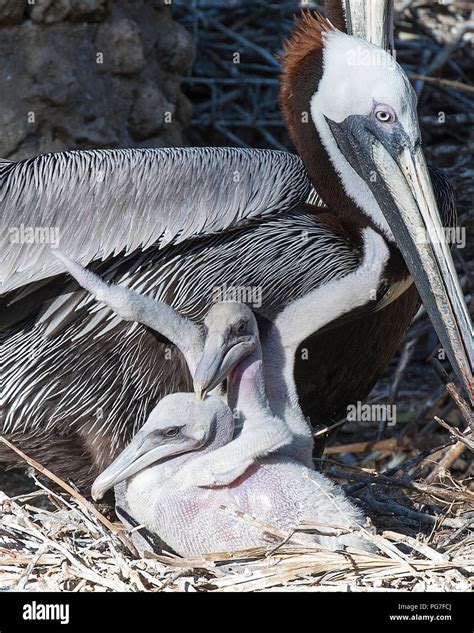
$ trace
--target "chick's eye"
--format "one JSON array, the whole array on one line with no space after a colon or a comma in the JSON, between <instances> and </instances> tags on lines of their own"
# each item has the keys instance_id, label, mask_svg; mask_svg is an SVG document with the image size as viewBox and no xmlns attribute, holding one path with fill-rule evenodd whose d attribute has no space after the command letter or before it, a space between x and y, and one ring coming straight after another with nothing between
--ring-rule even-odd
<instances>
[{"instance_id":1,"label":"chick's eye","mask_svg":"<svg viewBox=\"0 0 474 633\"><path fill-rule=\"evenodd\" d=\"M388 106L379 106L375 108L374 113L377 120L382 123L394 123L396 119L396 116L393 110Z\"/></svg>"},{"instance_id":2,"label":"chick's eye","mask_svg":"<svg viewBox=\"0 0 474 633\"><path fill-rule=\"evenodd\" d=\"M163 430L163 435L166 437L174 437L178 435L179 431L179 427L169 427Z\"/></svg>"},{"instance_id":3,"label":"chick's eye","mask_svg":"<svg viewBox=\"0 0 474 633\"><path fill-rule=\"evenodd\" d=\"M237 332L240 334L241 334L245 333L247 325L248 324L244 321L240 321L242 322L239 322L236 328Z\"/></svg>"}]
</instances>

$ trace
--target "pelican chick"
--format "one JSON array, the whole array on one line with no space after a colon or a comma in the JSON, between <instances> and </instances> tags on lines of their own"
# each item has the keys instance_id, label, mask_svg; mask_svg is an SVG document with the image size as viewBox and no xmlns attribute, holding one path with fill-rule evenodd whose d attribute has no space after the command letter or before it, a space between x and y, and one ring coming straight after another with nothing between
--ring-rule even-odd
<instances>
[{"instance_id":1,"label":"pelican chick","mask_svg":"<svg viewBox=\"0 0 474 633\"><path fill-rule=\"evenodd\" d=\"M371 549L358 534L350 531L363 523L365 517L351 503L339 488L322 475L284 456L265 457L229 486L214 488L198 487L189 476L189 465L204 455L212 456L212 452L232 441L234 426L232 411L217 397L212 395L198 401L191 393L170 394L160 401L145 424L115 461L94 481L92 492L97 499L109 489L124 482L123 498L132 517L179 555L188 557L217 552L233 552L248 548L275 545L275 538L268 534L263 526L271 526L287 534L304 521L318 524L318 535L308 537L308 542L315 541L332 550L348 546L364 549ZM262 384L256 378L260 372L259 364L251 363L242 372L240 383L247 393L248 398L263 399ZM242 520L242 513L251 517L251 521ZM343 527L341 535L334 526Z\"/></svg>"},{"instance_id":2,"label":"pelican chick","mask_svg":"<svg viewBox=\"0 0 474 633\"><path fill-rule=\"evenodd\" d=\"M175 344L185 358L190 373L193 377L197 367L205 350L209 351L217 343L212 336L205 347L203 330L195 323L164 302L156 301L123 286L107 284L97 275L86 269L57 249L55 256L60 259L70 274L99 301L105 304L124 320L138 322L149 327ZM229 385L228 392L232 394L232 408L240 407L240 413L245 429L236 445L225 451L215 468L206 467L207 460L196 474L196 483L205 486L230 484L260 457L290 446L299 446L298 434L304 435L304 454L296 448L291 450L292 457L303 462L308 466L312 466L312 435L308 424L304 421L304 429L289 428L284 418L274 415L267 400L260 403L257 411L249 410L237 399L238 387L233 388ZM229 329L233 327L229 319L232 314L237 329L242 326L239 315L242 311L242 323L252 328L247 344L243 340L233 351L236 365L245 353L254 353L261 362L262 355L257 324L251 310L239 303L226 303L224 313L220 308L221 303L213 305L208 314L208 319L218 319L219 314L229 321ZM206 393L215 390L219 393L220 380L215 380L212 386L206 385ZM246 412L250 413L250 421L246 421Z\"/></svg>"}]
</instances>

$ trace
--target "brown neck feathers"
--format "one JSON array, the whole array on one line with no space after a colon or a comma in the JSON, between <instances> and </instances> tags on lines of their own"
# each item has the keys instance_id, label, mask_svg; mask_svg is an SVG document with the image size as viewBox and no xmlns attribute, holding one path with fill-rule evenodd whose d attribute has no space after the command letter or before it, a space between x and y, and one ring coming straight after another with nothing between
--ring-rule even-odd
<instances>
[{"instance_id":1,"label":"brown neck feathers","mask_svg":"<svg viewBox=\"0 0 474 633\"><path fill-rule=\"evenodd\" d=\"M342 32L347 32L345 12L344 9L344 0L325 0L324 4L325 8L326 16L335 27Z\"/></svg>"},{"instance_id":2,"label":"brown neck feathers","mask_svg":"<svg viewBox=\"0 0 474 633\"><path fill-rule=\"evenodd\" d=\"M284 48L280 95L280 102L283 116L288 126L290 135L298 152L304 163L311 182L327 206L340 217L355 217L361 213L351 198L347 196L337 173L323 145L310 113L311 98L316 92L323 74L324 35L334 29L330 22L315 12L305 12L297 20L292 33Z\"/></svg>"}]
</instances>

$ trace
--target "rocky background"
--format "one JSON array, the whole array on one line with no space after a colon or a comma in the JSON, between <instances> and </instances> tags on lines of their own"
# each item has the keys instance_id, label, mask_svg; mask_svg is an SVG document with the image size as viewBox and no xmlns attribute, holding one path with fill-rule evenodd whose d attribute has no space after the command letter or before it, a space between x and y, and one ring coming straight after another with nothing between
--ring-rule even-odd
<instances>
[{"instance_id":1,"label":"rocky background","mask_svg":"<svg viewBox=\"0 0 474 633\"><path fill-rule=\"evenodd\" d=\"M189 69L194 56L194 45L188 31L174 20L167 0L0 0L0 157L14 159L26 158L44 152L78 149L112 147L154 147L182 145L182 128L188 125L191 115L191 105L180 89L181 76Z\"/></svg>"}]
</instances>

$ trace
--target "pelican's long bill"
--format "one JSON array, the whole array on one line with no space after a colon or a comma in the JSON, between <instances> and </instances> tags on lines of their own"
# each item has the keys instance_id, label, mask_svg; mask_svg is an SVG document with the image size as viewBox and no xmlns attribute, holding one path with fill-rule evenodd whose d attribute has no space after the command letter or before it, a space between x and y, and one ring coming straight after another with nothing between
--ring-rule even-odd
<instances>
[{"instance_id":1,"label":"pelican's long bill","mask_svg":"<svg viewBox=\"0 0 474 633\"><path fill-rule=\"evenodd\" d=\"M390 135L365 124L361 117L350 117L351 121L347 120L339 123L328 120L329 126L340 149L355 171L361 175L370 188L392 232L447 356L470 401L474 402L473 365L473 329L446 239L446 232L441 220L424 156L418 141L414 142L400 127ZM354 150L354 136L363 151L356 156ZM413 126L418 125L414 117Z\"/></svg>"},{"instance_id":2,"label":"pelican's long bill","mask_svg":"<svg viewBox=\"0 0 474 633\"><path fill-rule=\"evenodd\" d=\"M343 0L347 23L347 32L352 35L362 38L384 49L393 48L393 2L382 0L374 0L367 2L367 0Z\"/></svg>"},{"instance_id":3,"label":"pelican's long bill","mask_svg":"<svg viewBox=\"0 0 474 633\"><path fill-rule=\"evenodd\" d=\"M474 399L473 372L473 329L446 239L445 230L442 225L425 160L421 148L411 151L405 148L394 161L378 140L373 143L373 158L379 172L383 178L396 205L386 204L382 209L415 282L421 298L450 362L472 403Z\"/></svg>"},{"instance_id":4,"label":"pelican's long bill","mask_svg":"<svg viewBox=\"0 0 474 633\"><path fill-rule=\"evenodd\" d=\"M138 432L127 446L120 454L95 480L92 485L91 494L94 500L102 498L107 491L123 481L131 477L150 465L176 455L184 453L199 447L200 443L196 441L196 446L184 446L179 442L173 442L164 436L148 433L142 429Z\"/></svg>"},{"instance_id":5,"label":"pelican's long bill","mask_svg":"<svg viewBox=\"0 0 474 633\"><path fill-rule=\"evenodd\" d=\"M212 333L206 339L201 359L195 372L193 380L194 391L198 399L203 399L207 393L219 385L232 371L253 349L250 343L246 340L235 341L234 344L230 344L226 337L219 333Z\"/></svg>"}]
</instances>

